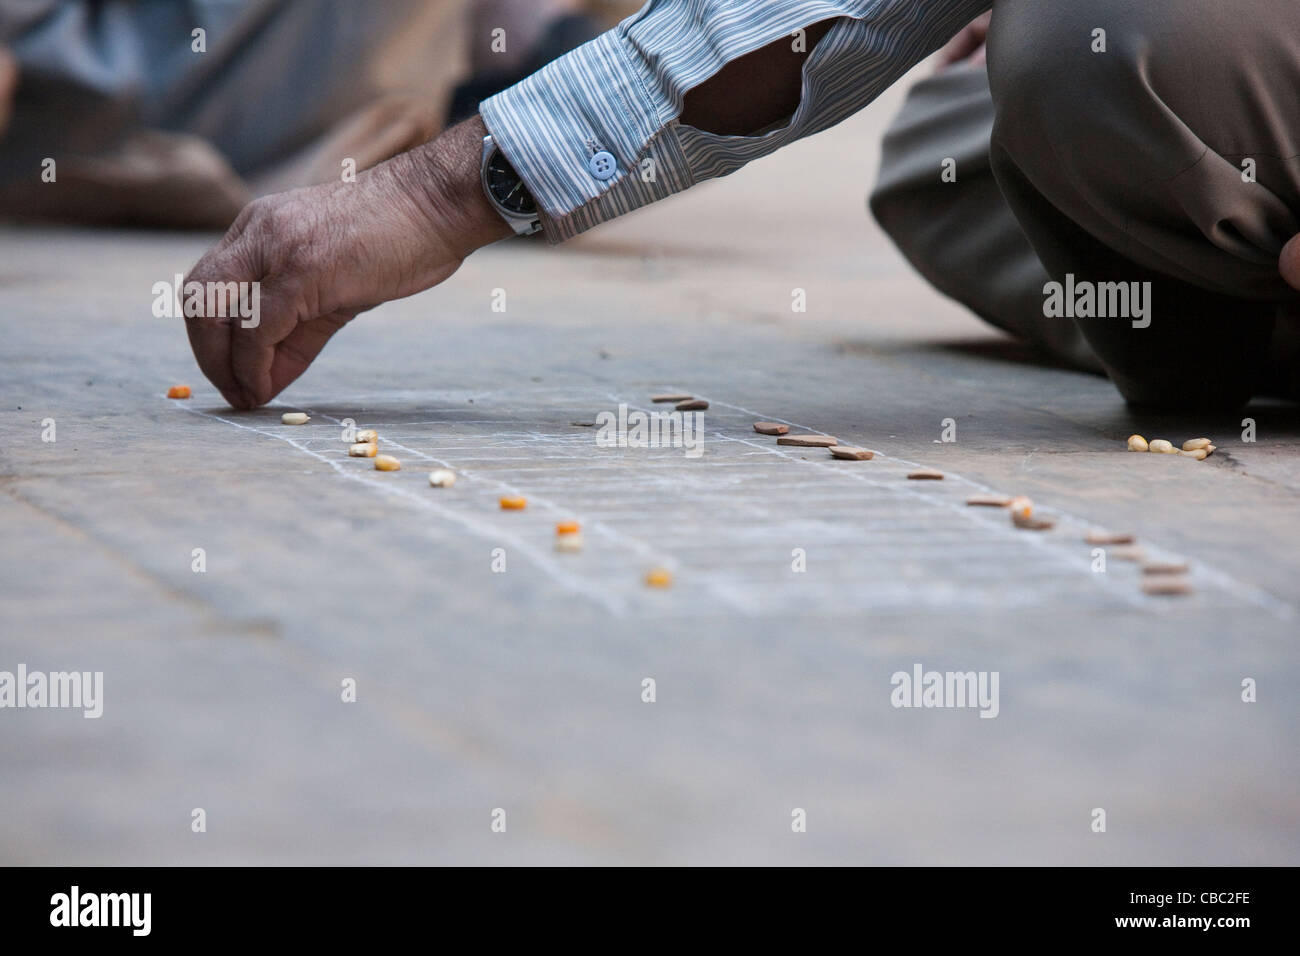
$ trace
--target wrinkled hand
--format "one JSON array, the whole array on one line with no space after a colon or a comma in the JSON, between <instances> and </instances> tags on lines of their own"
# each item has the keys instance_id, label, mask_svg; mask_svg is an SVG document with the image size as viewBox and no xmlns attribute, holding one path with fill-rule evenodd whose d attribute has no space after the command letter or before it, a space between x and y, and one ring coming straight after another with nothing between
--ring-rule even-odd
<instances>
[{"instance_id":1,"label":"wrinkled hand","mask_svg":"<svg viewBox=\"0 0 1300 956\"><path fill-rule=\"evenodd\" d=\"M482 196L478 181L478 152L483 126L477 117L447 132L444 136L359 175L355 182L331 183L265 197L247 205L223 239L196 264L185 282L260 282L259 322L245 329L240 317L186 316L188 335L200 369L233 407L247 409L267 403L304 372L335 332L358 314L385 301L414 294L447 279L473 249L510 233Z\"/></svg>"}]
</instances>

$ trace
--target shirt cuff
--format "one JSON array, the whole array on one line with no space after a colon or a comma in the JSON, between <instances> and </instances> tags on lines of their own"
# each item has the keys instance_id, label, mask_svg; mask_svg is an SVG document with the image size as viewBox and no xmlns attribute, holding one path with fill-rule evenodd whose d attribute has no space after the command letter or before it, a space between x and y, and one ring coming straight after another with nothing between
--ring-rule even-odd
<instances>
[{"instance_id":1,"label":"shirt cuff","mask_svg":"<svg viewBox=\"0 0 1300 956\"><path fill-rule=\"evenodd\" d=\"M691 187L694 180L676 132L675 109L665 100L651 94L618 30L607 32L480 105L480 114L489 132L534 196L548 241L558 243L606 221ZM593 169L592 158L600 151L614 156L615 172L602 180Z\"/></svg>"}]
</instances>

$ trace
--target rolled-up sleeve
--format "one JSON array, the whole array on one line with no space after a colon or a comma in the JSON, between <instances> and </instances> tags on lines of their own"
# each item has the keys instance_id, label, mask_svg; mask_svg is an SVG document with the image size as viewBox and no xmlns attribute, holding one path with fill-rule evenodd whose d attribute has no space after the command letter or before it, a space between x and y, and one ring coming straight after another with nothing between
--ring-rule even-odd
<instances>
[{"instance_id":1,"label":"rolled-up sleeve","mask_svg":"<svg viewBox=\"0 0 1300 956\"><path fill-rule=\"evenodd\" d=\"M483 122L535 197L549 241L560 242L602 222L681 191L698 182L727 174L789 143L832 126L866 105L909 69L991 5L991 0L652 0L642 10L613 29L480 105ZM734 60L782 38L826 20L836 21L804 61L800 103L788 122L755 136L726 136L702 131L678 122L686 94Z\"/></svg>"}]
</instances>

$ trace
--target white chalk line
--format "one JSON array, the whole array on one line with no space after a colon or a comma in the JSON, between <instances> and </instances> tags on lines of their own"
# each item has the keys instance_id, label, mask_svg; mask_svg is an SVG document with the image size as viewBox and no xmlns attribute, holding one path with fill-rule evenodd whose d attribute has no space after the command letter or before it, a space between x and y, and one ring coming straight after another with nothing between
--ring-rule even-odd
<instances>
[{"instance_id":1,"label":"white chalk line","mask_svg":"<svg viewBox=\"0 0 1300 956\"><path fill-rule=\"evenodd\" d=\"M980 512L987 509L973 509L962 502L960 506L945 495L932 495L905 482L881 480L851 466L813 460L783 446L761 444L753 440L715 432L715 437L731 444L752 447L755 451L739 453L742 458L777 455L781 459L815 465L820 470L842 475L891 495L908 497L939 505L943 509L994 533L1005 545L1037 547L1056 564L1071 572L1071 581L1077 580L1079 565L1070 560L1060 534L1052 536L1015 529ZM571 470L590 480L593 470L619 473L619 468L593 463L578 456L548 455L501 458L498 454L463 459L459 453L468 450L488 452L505 448L518 449L522 438L524 444L550 445L571 443L577 446L589 445L590 437L584 432L572 432L560 436L529 431L515 431L501 434L506 440L498 444L437 448L438 452L451 453L457 462L474 461L490 462L544 460L553 461L572 460L579 463ZM553 559L485 522L471 522L434 504L430 499L402 490L400 496L422 507L429 507L445 517L449 517L478 534L496 539L513 538L513 544L547 572L575 592L591 598L592 582L576 578L557 566ZM1193 575L1242 600L1266 608L1283 617L1292 617L1295 609L1263 591L1244 585L1225 573L1198 561L1194 566ZM675 568L682 564L681 556L696 550L679 543L673 546L678 552L678 557L669 557L662 547L654 546L610 526L609 521L618 519L620 513L605 514L605 520L582 519L584 524L599 536L622 545L640 556L654 558L663 565ZM1136 582L1124 574L1087 574L1109 597L1117 597L1129 606L1146 611L1171 608L1176 604L1136 592ZM238 423L209 413L196 412L231 425L285 441L299 450L329 464L339 473L389 492L400 486L361 478L343 469L338 461L316 453L299 442L282 435ZM419 459L457 470L463 476L513 492L521 492L520 485L474 472L386 437L387 443ZM668 469L665 465L677 463L677 455L646 459L668 473L662 476L648 474L644 468L635 474L637 479L654 487L672 488L678 495L690 482L676 469ZM734 580L721 580L706 574L703 581L714 595L742 614L755 615L755 604L748 596L736 592ZM751 505L739 497L728 499L728 505L765 521L771 521L772 516L761 500ZM741 406L719 401L710 403L762 420L773 421L814 432L818 430L800 423L758 414ZM581 517L545 498L529 493L530 498L549 511L569 517ZM1085 529L1093 525L1063 511L1049 507L1040 510ZM738 460L711 462L706 459L693 460L692 467L736 468ZM992 492L990 488L952 472L947 472L948 477L974 490ZM435 420L431 422L393 422L386 426L369 425L357 427L400 427L404 424L433 424L452 426L471 422ZM473 423L517 428L520 423L512 419L478 418ZM551 479L560 468L552 466L515 469L514 475L539 471ZM619 615L626 612L625 603L606 596L599 603ZM913 468L920 466L904 459L878 454L877 459ZM1042 564L1034 563L1033 571L1043 571L1032 580L1051 580L1054 574ZM1000 554L995 550L971 552L970 557L990 557ZM644 521L644 511L628 513L629 521ZM343 421L325 413L311 412L339 425ZM822 543L852 548L854 541L827 542ZM502 401L504 395L483 393L484 399ZM899 532L898 540L903 543L910 536L904 526ZM558 419L554 422L528 422L558 428L562 423ZM624 403L619 396L607 393L606 398L616 404ZM968 542L954 544L958 550L970 550ZM698 483L701 491L711 490L708 481ZM1158 557L1159 548L1148 547L1153 557ZM740 560L732 570L743 568L748 563ZM466 412L462 405L447 411ZM889 540L883 535L877 534L876 541ZM614 603L619 604L619 611L611 610ZM627 401L630 407L646 408ZM1111 578L1124 578L1122 583ZM475 436L466 436L468 442Z\"/></svg>"},{"instance_id":2,"label":"white chalk line","mask_svg":"<svg viewBox=\"0 0 1300 956\"><path fill-rule=\"evenodd\" d=\"M836 475L846 476L855 481L865 483L891 495L906 496L932 504L938 501L945 509L960 515L963 519L976 521L982 529L990 528L1009 544L1017 545L1025 543L1020 536L1033 533L987 523L970 514L968 508L956 508L941 497L933 497L910 485L883 481L849 467L837 467L830 462L819 462L785 450L790 446L764 445L750 439L733 437L721 432L714 432L717 438L757 449L754 454L776 455L788 461L810 464ZM1121 589L1104 592L1118 598L1130 607L1141 608L1146 607L1136 595ZM645 412L653 411L637 402L624 402L620 396L607 393L606 400ZM773 517L769 509L760 505L748 510L761 522L773 523ZM1047 553L1066 570L1073 572L1077 570L1064 555L1048 548ZM942 610L955 610L952 605L943 600L929 601L929 606ZM722 402L712 403L751 414L755 414L745 409ZM899 585L903 593L909 593L912 585L906 582ZM1094 581L1091 586L1104 588L1105 582ZM763 476L748 474L747 480L758 480ZM1032 541L1035 546L1046 547L1046 542ZM945 549L945 557L952 557L953 549ZM791 422L783 422L798 428L808 427ZM760 418L757 420L782 421L778 419ZM734 507L736 503L734 499L727 503ZM1035 603L1027 597L1026 605ZM910 543L916 543L914 534ZM874 582L878 588L882 582ZM1037 604L1046 603L1045 598Z\"/></svg>"},{"instance_id":3,"label":"white chalk line","mask_svg":"<svg viewBox=\"0 0 1300 956\"><path fill-rule=\"evenodd\" d=\"M585 580L575 577L530 543L514 534L482 521L467 513L449 509L429 496L415 494L397 483L370 479L360 472L344 468L341 460L328 457L306 447L293 438L184 405L179 405L185 411L267 437L279 440L329 466L340 476L382 493L398 497L456 523L467 530L493 543L505 543L529 557L541 570L567 589L600 604L613 615L621 617L627 612L623 601L599 591L594 593Z\"/></svg>"},{"instance_id":4,"label":"white chalk line","mask_svg":"<svg viewBox=\"0 0 1300 956\"><path fill-rule=\"evenodd\" d=\"M1230 575L1197 559L1193 567L1193 575L1212 583L1218 588L1245 602L1265 609L1284 619L1295 617L1296 608L1260 589L1238 581ZM1011 529L998 527L1000 523L974 513L983 509L960 506L944 498L932 498L908 488L919 497L939 501L950 510L990 528L1006 533ZM866 480L866 476L848 468L837 468L826 462L818 462L787 454L782 449L790 446L764 446L741 439L731 438L798 461L803 461ZM773 417L764 417L744 407L699 396L715 404L755 417L754 421L770 421L820 434L818 430L806 425ZM1050 538L1040 533L1015 530L1016 539L1041 548L1063 561L1064 557L1054 550ZM1124 595L1132 605L1145 610L1171 607L1169 602L1139 593ZM1042 510L1082 529L1094 524L1058 508L1048 507ZM945 475L955 478L971 488L986 493L1000 493L989 487L953 472L945 471ZM917 463L877 453L877 458L898 463L910 468L924 467ZM1153 557L1174 560L1173 553L1152 545ZM1099 579L1110 575L1091 574L1092 579ZM1096 581L1097 586L1104 586L1110 582ZM730 438L719 432L719 437Z\"/></svg>"},{"instance_id":5,"label":"white chalk line","mask_svg":"<svg viewBox=\"0 0 1300 956\"><path fill-rule=\"evenodd\" d=\"M485 476L444 459L435 457L386 436L385 443L408 453L419 459L452 469L468 480L483 482L513 494L521 494L558 517L578 520L584 529L632 551L643 561L667 568L676 573L681 567L681 561L667 552L614 528L607 522L591 518L570 508L562 507L554 502L519 484ZM737 612L748 617L754 613L749 604L713 586L714 582L708 581L711 590ZM320 412L320 416L341 425L341 420Z\"/></svg>"}]
</instances>

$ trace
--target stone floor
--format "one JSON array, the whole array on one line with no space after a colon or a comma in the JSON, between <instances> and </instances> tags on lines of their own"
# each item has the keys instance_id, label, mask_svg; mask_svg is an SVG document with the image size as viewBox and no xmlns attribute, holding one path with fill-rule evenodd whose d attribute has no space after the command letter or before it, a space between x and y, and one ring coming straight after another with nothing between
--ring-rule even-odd
<instances>
[{"instance_id":1,"label":"stone floor","mask_svg":"<svg viewBox=\"0 0 1300 956\"><path fill-rule=\"evenodd\" d=\"M556 249L521 241L480 252L444 286L358 318L273 408L234 414L198 374L179 324L151 317L152 284L189 267L212 236L0 228L0 569L0 671L103 671L103 717L72 710L0 709L0 863L866 863L1295 864L1300 847L1299 656L1300 410L1280 403L1251 406L1258 441L1242 442L1242 420L1134 415L1106 381L1041 364L920 283L864 214L863 200L895 94L831 133ZM680 448L603 448L588 421L671 389L709 398L699 458ZM891 706L891 675L914 668L999 673L999 714ZM1152 556L1189 560L1196 592L1180 599L1144 596L1135 564L1110 559L1103 574L1082 535L1091 527L1134 532ZM753 433L760 418L827 432L880 453L872 462L842 462ZM1030 495L1058 525L1049 533L1013 530L1002 512L966 507L966 495L988 489ZM1124 452L1131 431L1177 439L1210 434L1220 449L1206 462ZM342 421L376 429L405 468L386 475L345 454ZM580 555L552 550L555 521L580 519L587 544ZM651 591L641 579L655 565L674 570L675 587ZM424 475L438 465L460 473L454 489L430 489ZM918 464L944 470L944 482L907 481ZM497 508L506 491L529 497L524 512ZM178 381L196 386L189 403L162 397ZM281 426L285 409L310 411L310 425ZM791 832L794 809L806 811L807 833ZM1258 702L1242 702L1244 679L1257 682ZM1106 833L1093 833L1094 808L1106 810Z\"/></svg>"}]
</instances>

